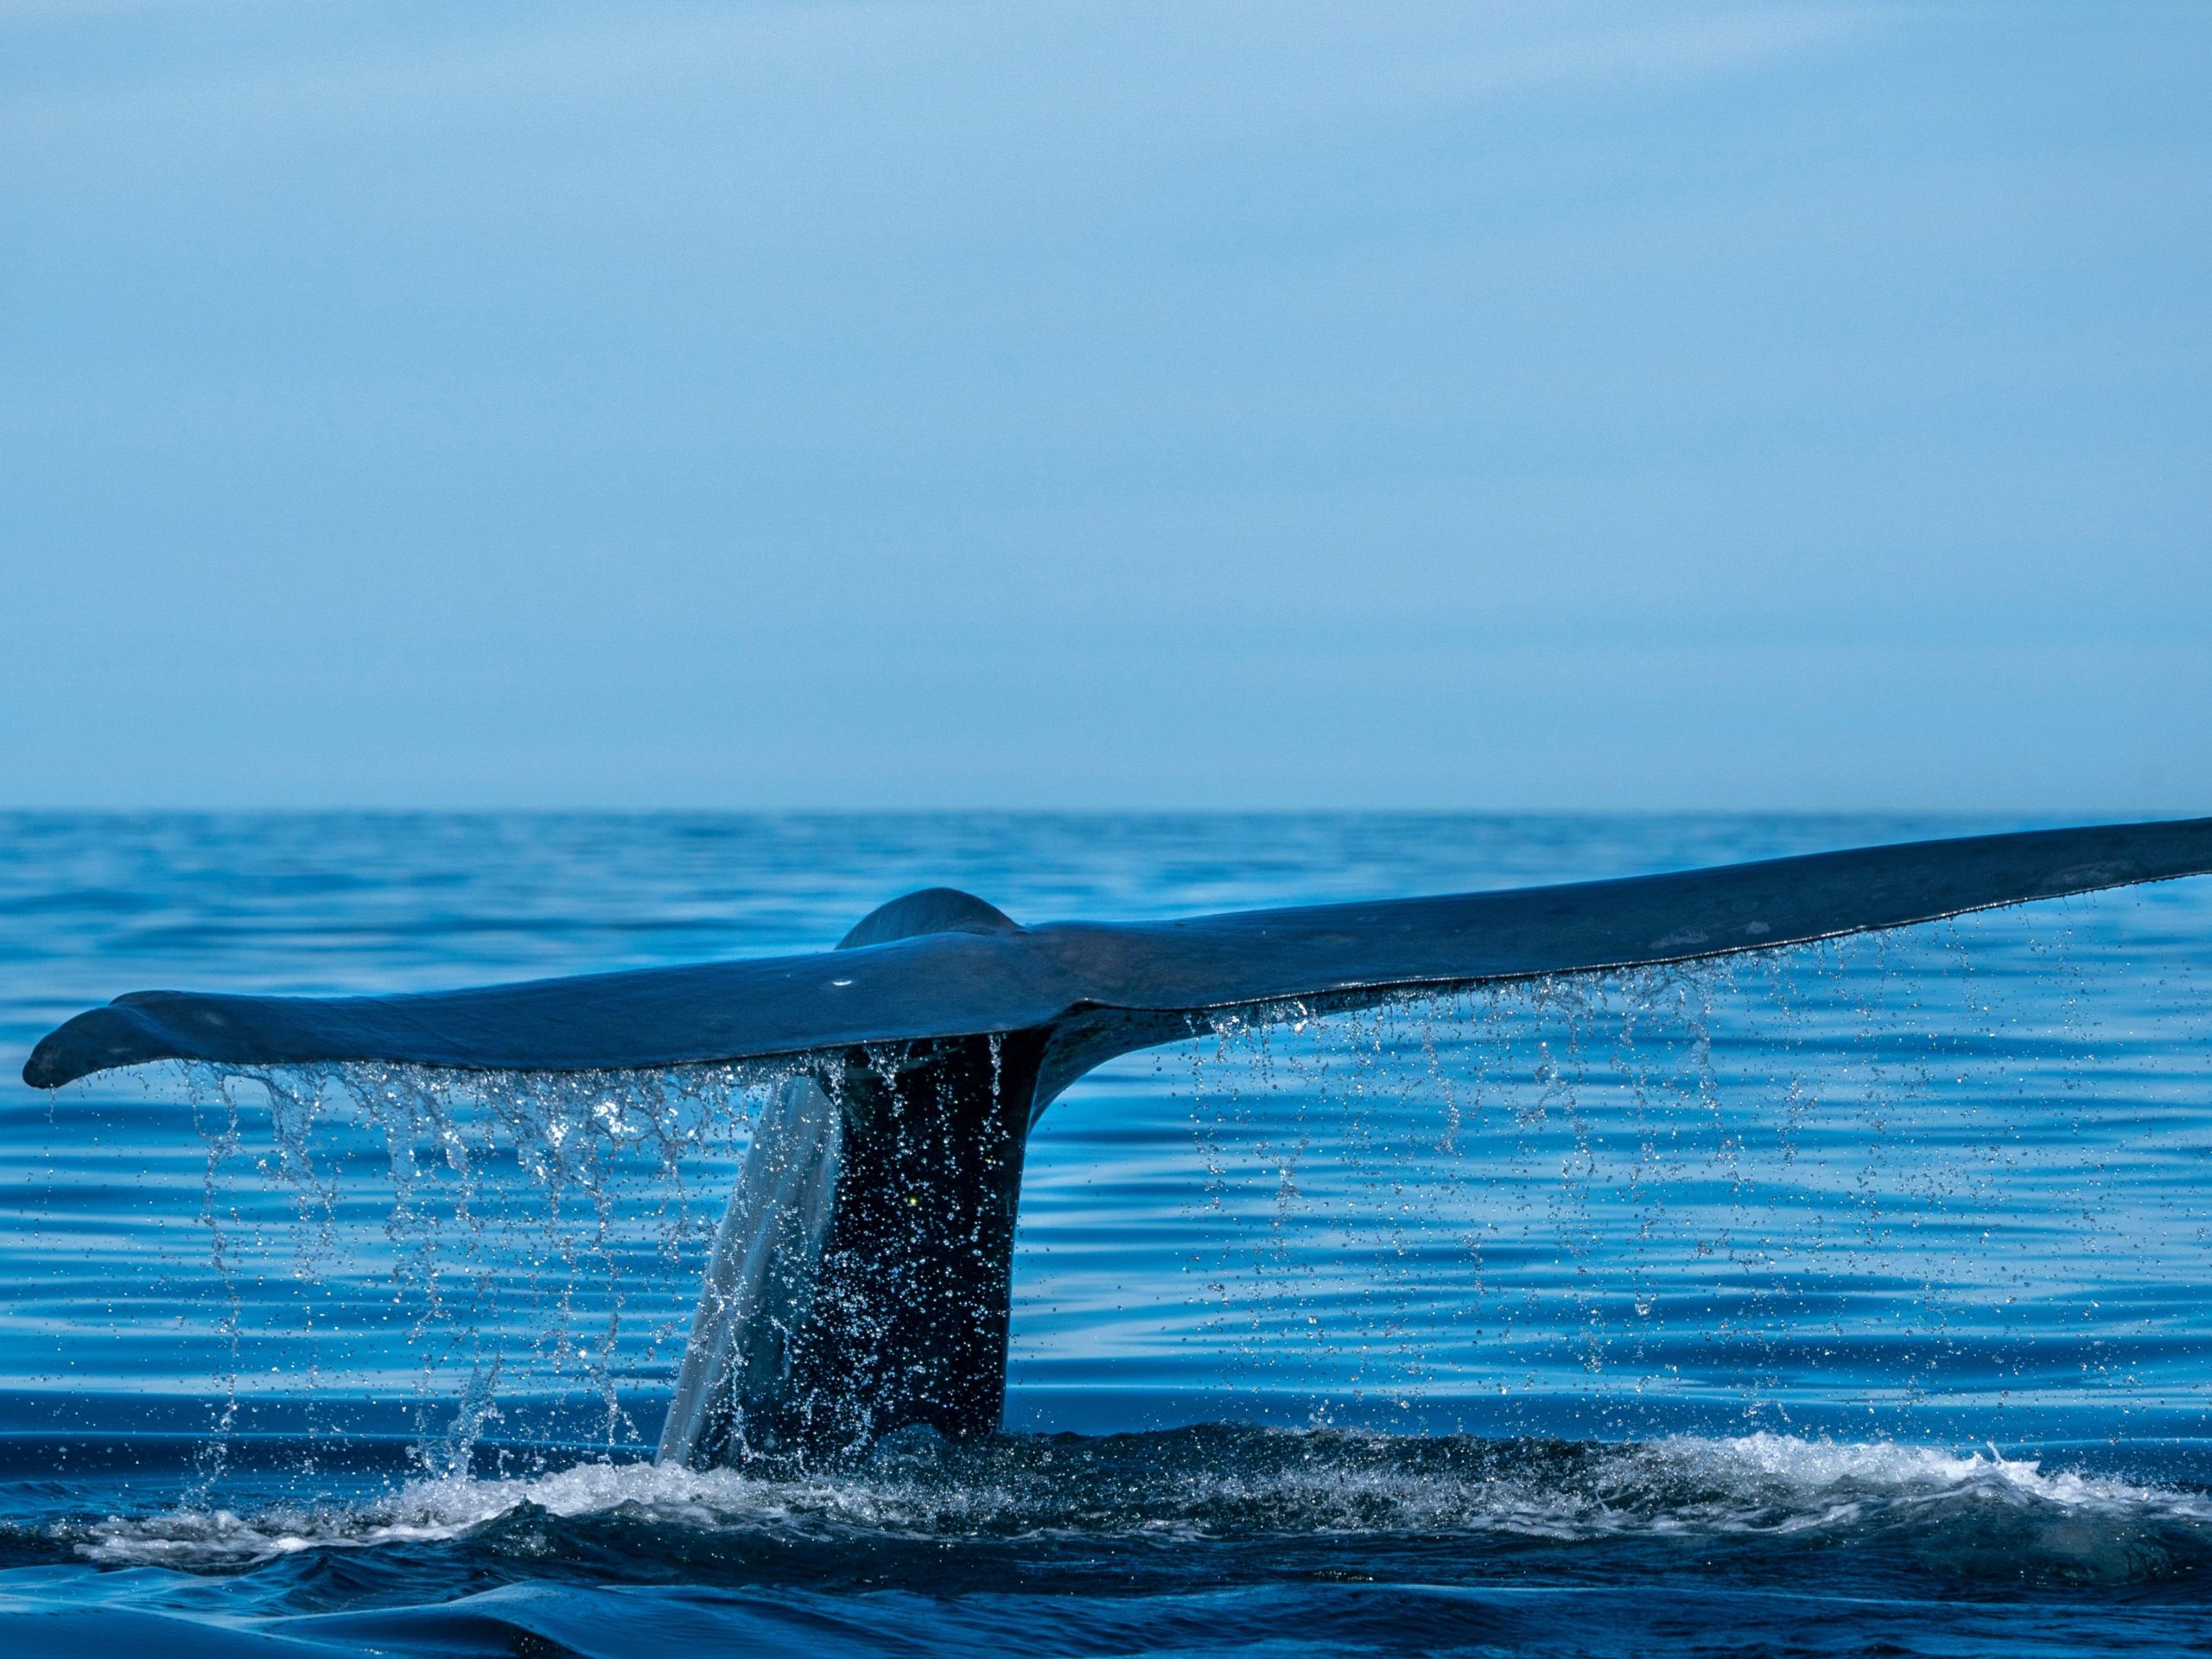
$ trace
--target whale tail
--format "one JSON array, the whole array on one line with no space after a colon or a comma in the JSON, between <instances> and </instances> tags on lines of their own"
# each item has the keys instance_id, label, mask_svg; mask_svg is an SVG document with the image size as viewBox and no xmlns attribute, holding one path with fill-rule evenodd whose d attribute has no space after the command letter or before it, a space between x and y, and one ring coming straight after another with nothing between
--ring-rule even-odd
<instances>
[{"instance_id":1,"label":"whale tail","mask_svg":"<svg viewBox=\"0 0 2212 1659\"><path fill-rule=\"evenodd\" d=\"M835 952L562 979L422 995L311 1000L148 991L79 1014L40 1041L23 1069L27 1082L48 1088L108 1067L175 1058L254 1066L354 1060L560 1071L779 1058L793 1069L764 1116L714 1249L660 1450L664 1459L704 1462L830 1458L914 1424L960 1439L995 1430L1002 1408L1014 1236L1026 1138L1039 1113L1077 1077L1114 1056L1188 1036L1240 1011L1348 1009L1413 993L1714 957L2212 870L2212 818L1922 842L1563 887L1226 914L1162 923L1021 926L982 900L943 887L906 896L863 918Z\"/></svg>"},{"instance_id":2,"label":"whale tail","mask_svg":"<svg viewBox=\"0 0 2212 1659\"><path fill-rule=\"evenodd\" d=\"M1014 1238L1024 1152L1042 1042L1032 1033L858 1052L779 1084L762 1116L716 1239L658 1452L658 1459L708 1465L770 1459L809 1464L835 1460L896 1429L921 1424L957 1440L995 1431L1003 1406Z\"/></svg>"}]
</instances>

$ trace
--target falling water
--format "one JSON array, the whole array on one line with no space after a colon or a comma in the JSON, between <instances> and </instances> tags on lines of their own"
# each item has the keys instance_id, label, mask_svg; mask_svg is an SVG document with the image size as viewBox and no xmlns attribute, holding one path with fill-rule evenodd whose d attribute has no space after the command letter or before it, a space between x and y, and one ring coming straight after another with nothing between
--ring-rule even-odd
<instances>
[{"instance_id":1,"label":"falling water","mask_svg":"<svg viewBox=\"0 0 2212 1659\"><path fill-rule=\"evenodd\" d=\"M2177 1304L2205 1279L2205 1055L2183 1035L2205 1030L2205 1008L2184 993L2158 1030L2112 1031L2069 994L2056 1020L2044 985L2071 970L2036 944L2020 963L2002 925L1967 920L1918 942L1867 938L1731 963L1498 987L1455 997L1410 999L1363 1015L1224 1021L1211 1040L1155 1063L1156 1084L1187 1097L1195 1142L1184 1275L1200 1291L1181 1338L1215 1355L1215 1387L1259 1403L1297 1395L1372 1417L1428 1403L1409 1421L1507 1429L1637 1433L1733 1425L1845 1432L2101 1435L2145 1413L2177 1433L2202 1426L2202 1340L2175 1342Z\"/></svg>"}]
</instances>

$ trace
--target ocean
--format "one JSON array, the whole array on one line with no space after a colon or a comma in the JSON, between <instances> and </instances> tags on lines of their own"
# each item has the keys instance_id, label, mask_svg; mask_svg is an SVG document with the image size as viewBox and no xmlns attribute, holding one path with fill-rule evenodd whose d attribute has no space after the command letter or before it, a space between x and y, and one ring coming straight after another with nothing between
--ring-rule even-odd
<instances>
[{"instance_id":1,"label":"ocean","mask_svg":"<svg viewBox=\"0 0 2212 1659\"><path fill-rule=\"evenodd\" d=\"M656 1468L652 1451L711 1237L766 1084L742 1070L477 1078L408 1068L146 1068L37 1093L15 1078L33 1041L73 1012L132 988L390 991L826 947L882 899L929 884L967 888L1021 919L1122 918L1610 876L2029 823L1904 817L120 815L0 814L0 1650L165 1653L644 1654L683 1647L829 1654L2063 1653L2202 1647L2212 1626L2212 878L2048 903L1708 966L1545 982L1217 1033L1106 1065L1050 1108L1031 1141L1019 1227L1006 1432L965 1446L907 1432L853 1466L777 1473Z\"/></svg>"}]
</instances>

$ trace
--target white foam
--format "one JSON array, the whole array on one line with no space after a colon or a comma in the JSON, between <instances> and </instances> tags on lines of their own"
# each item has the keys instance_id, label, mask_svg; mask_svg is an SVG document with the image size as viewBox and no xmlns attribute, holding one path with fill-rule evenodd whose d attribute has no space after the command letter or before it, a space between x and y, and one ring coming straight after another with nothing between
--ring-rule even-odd
<instances>
[{"instance_id":1,"label":"white foam","mask_svg":"<svg viewBox=\"0 0 2212 1659\"><path fill-rule=\"evenodd\" d=\"M702 1471L667 1465L590 1462L531 1478L480 1479L449 1476L410 1481L396 1493L352 1505L276 1506L244 1516L226 1509L177 1508L141 1518L112 1517L90 1529L78 1544L79 1554L102 1562L214 1563L264 1559L318 1548L357 1548L453 1538L529 1504L565 1518L632 1509L669 1521L707 1526L732 1513L772 1512L768 1486L731 1471Z\"/></svg>"},{"instance_id":2,"label":"white foam","mask_svg":"<svg viewBox=\"0 0 2212 1659\"><path fill-rule=\"evenodd\" d=\"M454 1538L527 1507L576 1520L620 1512L650 1522L709 1531L926 1535L1336 1535L1452 1532L1560 1540L1801 1533L1847 1528L1872 1520L1934 1523L1990 1505L2089 1519L2212 1526L2212 1502L2195 1492L2063 1470L2046 1472L2037 1460L1896 1443L1808 1440L1764 1433L1737 1438L1681 1437L1577 1452L1525 1447L1459 1463L1399 1456L1411 1443L1345 1433L1255 1435L1221 1455L1192 1446L1122 1460L1099 1441L954 1463L893 1458L863 1472L789 1480L645 1464L587 1463L523 1479L429 1478L354 1505L276 1506L254 1513L187 1508L73 1529L78 1551L93 1561L181 1566L241 1564L315 1548L359 1548Z\"/></svg>"},{"instance_id":3,"label":"white foam","mask_svg":"<svg viewBox=\"0 0 2212 1659\"><path fill-rule=\"evenodd\" d=\"M2066 1510L2152 1510L2192 1520L2212 1519L2212 1504L2201 1494L2068 1470L2045 1471L2039 1459L2005 1457L1994 1447L1966 1453L1893 1442L1856 1443L1806 1440L1764 1433L1734 1439L1657 1442L1653 1449L1663 1456L1679 1446L1684 1455L1718 1473L1765 1478L1803 1496L1849 1491L1907 1501L1973 1494L2045 1503Z\"/></svg>"}]
</instances>

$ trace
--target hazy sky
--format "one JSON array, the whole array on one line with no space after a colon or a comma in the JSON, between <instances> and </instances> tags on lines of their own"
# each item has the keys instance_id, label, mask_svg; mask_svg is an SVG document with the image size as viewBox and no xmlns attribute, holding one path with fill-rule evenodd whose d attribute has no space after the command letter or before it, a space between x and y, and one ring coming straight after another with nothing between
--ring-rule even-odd
<instances>
[{"instance_id":1,"label":"hazy sky","mask_svg":"<svg viewBox=\"0 0 2212 1659\"><path fill-rule=\"evenodd\" d=\"M2212 6L2183 4L1215 3L321 3L0 4L0 804L1866 806L2212 810Z\"/></svg>"}]
</instances>

